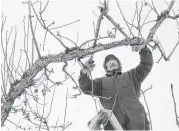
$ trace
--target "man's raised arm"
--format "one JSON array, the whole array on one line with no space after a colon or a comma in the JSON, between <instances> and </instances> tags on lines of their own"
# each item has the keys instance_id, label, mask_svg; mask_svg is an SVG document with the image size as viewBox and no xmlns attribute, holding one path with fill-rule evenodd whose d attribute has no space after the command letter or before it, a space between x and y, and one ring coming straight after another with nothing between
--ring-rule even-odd
<instances>
[{"instance_id":1,"label":"man's raised arm","mask_svg":"<svg viewBox=\"0 0 179 131\"><path fill-rule=\"evenodd\" d=\"M149 73L151 71L153 64L153 58L152 53L148 47L146 45L144 48L140 50L139 55L140 53L140 63L136 68L132 69L132 72L134 76L138 81L139 83L142 82L143 82L143 81Z\"/></svg>"},{"instance_id":2,"label":"man's raised arm","mask_svg":"<svg viewBox=\"0 0 179 131\"><path fill-rule=\"evenodd\" d=\"M135 68L129 71L129 73L131 76L135 85L136 91L139 96L141 85L141 84L143 81L147 76L150 72L152 68L153 64L153 58L152 53L148 47L146 45L145 47L141 49L139 53L140 55L140 61L139 65Z\"/></svg>"}]
</instances>

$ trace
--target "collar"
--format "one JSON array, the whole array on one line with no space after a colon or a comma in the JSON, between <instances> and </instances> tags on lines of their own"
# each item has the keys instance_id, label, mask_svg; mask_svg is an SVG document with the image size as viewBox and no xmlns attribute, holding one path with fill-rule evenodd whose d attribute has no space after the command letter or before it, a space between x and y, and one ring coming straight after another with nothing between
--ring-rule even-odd
<instances>
[{"instance_id":1,"label":"collar","mask_svg":"<svg viewBox=\"0 0 179 131\"><path fill-rule=\"evenodd\" d=\"M105 75L108 77L110 77L119 75L123 74L120 72L114 71L111 73Z\"/></svg>"}]
</instances>

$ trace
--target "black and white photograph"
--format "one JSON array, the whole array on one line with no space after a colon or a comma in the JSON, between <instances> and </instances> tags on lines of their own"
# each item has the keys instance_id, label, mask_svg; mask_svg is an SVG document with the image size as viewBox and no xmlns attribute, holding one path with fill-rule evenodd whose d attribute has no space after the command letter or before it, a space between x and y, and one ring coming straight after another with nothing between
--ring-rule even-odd
<instances>
[{"instance_id":1,"label":"black and white photograph","mask_svg":"<svg viewBox=\"0 0 179 131\"><path fill-rule=\"evenodd\" d=\"M115 130L119 131L128 130L150 130L156 131L161 130L175 131L179 130L179 0L1 0L1 76L0 80L1 86L1 131L100 131Z\"/></svg>"}]
</instances>

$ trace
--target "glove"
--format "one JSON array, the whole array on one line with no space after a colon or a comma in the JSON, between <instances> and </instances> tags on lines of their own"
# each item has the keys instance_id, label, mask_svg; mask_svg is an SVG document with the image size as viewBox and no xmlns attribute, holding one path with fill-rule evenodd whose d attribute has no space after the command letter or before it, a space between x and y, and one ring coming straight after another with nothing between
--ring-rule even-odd
<instances>
[{"instance_id":1,"label":"glove","mask_svg":"<svg viewBox=\"0 0 179 131\"><path fill-rule=\"evenodd\" d=\"M135 44L130 46L132 46L132 51L138 52L145 47L145 44L141 44L137 45Z\"/></svg>"},{"instance_id":2,"label":"glove","mask_svg":"<svg viewBox=\"0 0 179 131\"><path fill-rule=\"evenodd\" d=\"M91 56L84 64L85 67L82 71L83 73L88 74L88 73L93 71L95 66L94 62Z\"/></svg>"}]
</instances>

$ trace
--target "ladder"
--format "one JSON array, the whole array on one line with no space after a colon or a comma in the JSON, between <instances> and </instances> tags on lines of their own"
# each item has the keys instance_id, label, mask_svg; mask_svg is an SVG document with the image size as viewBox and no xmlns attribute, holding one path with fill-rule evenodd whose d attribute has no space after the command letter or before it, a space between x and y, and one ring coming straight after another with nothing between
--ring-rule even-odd
<instances>
[{"instance_id":1,"label":"ladder","mask_svg":"<svg viewBox=\"0 0 179 131\"><path fill-rule=\"evenodd\" d=\"M99 110L101 111L88 122L88 126L90 130L102 130L101 125L107 122L107 121L111 121L110 122L115 130L119 130L123 131L123 129L116 118L112 111L107 109L101 109L103 110Z\"/></svg>"}]
</instances>

